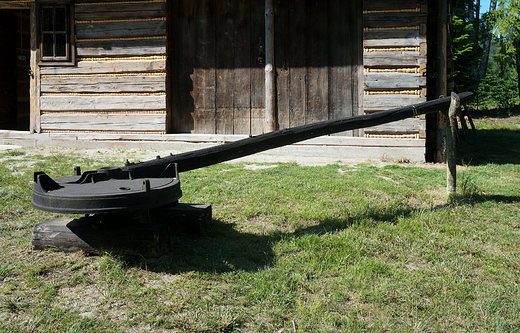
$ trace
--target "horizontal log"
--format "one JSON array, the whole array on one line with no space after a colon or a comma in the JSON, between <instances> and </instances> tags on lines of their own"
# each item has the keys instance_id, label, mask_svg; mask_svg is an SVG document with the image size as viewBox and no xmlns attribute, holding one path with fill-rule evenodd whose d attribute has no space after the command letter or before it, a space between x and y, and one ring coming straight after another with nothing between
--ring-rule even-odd
<instances>
[{"instance_id":1,"label":"horizontal log","mask_svg":"<svg viewBox=\"0 0 520 333\"><path fill-rule=\"evenodd\" d=\"M121 57L144 56L166 55L166 39L144 39L146 40L103 41L81 42L76 43L77 51L77 55L81 57Z\"/></svg>"},{"instance_id":2,"label":"horizontal log","mask_svg":"<svg viewBox=\"0 0 520 333\"><path fill-rule=\"evenodd\" d=\"M165 166L171 163L177 163L179 172L192 170L250 155L260 152L317 137L361 128L365 128L384 124L425 114L432 113L447 109L452 99L448 97L406 107L377 112L370 114L320 122L272 132L217 146L179 154L136 164L128 164L122 169L130 171L136 178L145 177L153 177L163 172ZM462 105L471 102L474 97L472 93L463 93L459 95Z\"/></svg>"},{"instance_id":3,"label":"horizontal log","mask_svg":"<svg viewBox=\"0 0 520 333\"><path fill-rule=\"evenodd\" d=\"M205 235L211 226L212 218L212 206L207 204L197 204L179 203L171 207L161 207L147 211L145 216L139 215L135 213L115 215L97 215L78 218L58 217L37 224L33 229L31 241L34 248L40 250L51 248L56 248L65 252L82 251L93 254L102 254L106 252L119 253L149 257L159 257L171 250L171 236L176 235L180 232L199 235Z\"/></svg>"},{"instance_id":4,"label":"horizontal log","mask_svg":"<svg viewBox=\"0 0 520 333\"><path fill-rule=\"evenodd\" d=\"M364 95L364 111L377 111L391 109L410 105L418 103L425 102L427 98L421 97L418 95L405 95L390 94L386 95Z\"/></svg>"},{"instance_id":5,"label":"horizontal log","mask_svg":"<svg viewBox=\"0 0 520 333\"><path fill-rule=\"evenodd\" d=\"M30 6L30 4L35 2L35 0L31 0L33 1L18 1L8 2L4 1L0 2L0 9L28 9Z\"/></svg>"},{"instance_id":6,"label":"horizontal log","mask_svg":"<svg viewBox=\"0 0 520 333\"><path fill-rule=\"evenodd\" d=\"M82 217L78 219L63 217L54 218L40 223L34 227L32 235L32 244L35 249L41 250L49 248L57 248L62 251L66 252L83 251L87 253L100 254L105 252L120 253L150 257L160 257L169 251L171 240L167 225L156 223L133 223L133 217L128 217L124 224L120 221L106 223L100 223L95 215L91 217Z\"/></svg>"},{"instance_id":7,"label":"horizontal log","mask_svg":"<svg viewBox=\"0 0 520 333\"><path fill-rule=\"evenodd\" d=\"M86 96L78 95L46 95L40 97L41 111L126 111L166 110L166 95L124 95L120 96L114 95Z\"/></svg>"},{"instance_id":8,"label":"horizontal log","mask_svg":"<svg viewBox=\"0 0 520 333\"><path fill-rule=\"evenodd\" d=\"M110 76L106 77L98 76L69 77L57 76L44 76L41 80L41 92L56 92L97 93L114 93L137 92L164 92L166 83L164 75L135 75L130 76Z\"/></svg>"},{"instance_id":9,"label":"horizontal log","mask_svg":"<svg viewBox=\"0 0 520 333\"><path fill-rule=\"evenodd\" d=\"M422 73L411 73L389 72L377 72L373 73L364 73L364 90L372 90L399 89L403 90L410 89L418 89L421 87L426 85L426 77L423 76Z\"/></svg>"},{"instance_id":10,"label":"horizontal log","mask_svg":"<svg viewBox=\"0 0 520 333\"><path fill-rule=\"evenodd\" d=\"M367 128L364 129L364 132L368 134L416 134L426 129L426 123L424 119L416 118L409 118L407 119L401 120L390 123L385 124Z\"/></svg>"},{"instance_id":11,"label":"horizontal log","mask_svg":"<svg viewBox=\"0 0 520 333\"><path fill-rule=\"evenodd\" d=\"M399 9L403 9L416 8L421 6L427 4L427 0L363 0L363 10L378 10Z\"/></svg>"},{"instance_id":12,"label":"horizontal log","mask_svg":"<svg viewBox=\"0 0 520 333\"><path fill-rule=\"evenodd\" d=\"M166 114L122 113L103 114L95 113L45 113L41 115L41 126L42 130L98 131L165 131L165 126Z\"/></svg>"},{"instance_id":13,"label":"horizontal log","mask_svg":"<svg viewBox=\"0 0 520 333\"><path fill-rule=\"evenodd\" d=\"M152 18L166 16L166 3L151 3L135 4L115 3L111 4L105 3L102 4L93 2L95 3L88 5L75 6L75 19L78 21L97 20L118 19Z\"/></svg>"},{"instance_id":14,"label":"horizontal log","mask_svg":"<svg viewBox=\"0 0 520 333\"><path fill-rule=\"evenodd\" d=\"M98 23L76 24L76 37L79 39L98 38L119 37L157 36L165 35L166 21L137 21L133 22L120 22Z\"/></svg>"},{"instance_id":15,"label":"horizontal log","mask_svg":"<svg viewBox=\"0 0 520 333\"><path fill-rule=\"evenodd\" d=\"M427 14L417 13L375 13L371 14L367 14L363 15L363 23L364 27L403 27L416 26L427 23Z\"/></svg>"},{"instance_id":16,"label":"horizontal log","mask_svg":"<svg viewBox=\"0 0 520 333\"><path fill-rule=\"evenodd\" d=\"M156 60L122 60L116 61L112 60L106 61L78 61L77 66L71 66L41 67L41 75L51 75L53 74L58 75L93 74L116 73L132 73L137 72L146 73L165 72L166 68L166 59L158 59Z\"/></svg>"},{"instance_id":17,"label":"horizontal log","mask_svg":"<svg viewBox=\"0 0 520 333\"><path fill-rule=\"evenodd\" d=\"M364 47L416 47L420 46L421 36L418 30L387 30L383 31L366 31L362 34L364 39L363 44Z\"/></svg>"},{"instance_id":18,"label":"horizontal log","mask_svg":"<svg viewBox=\"0 0 520 333\"><path fill-rule=\"evenodd\" d=\"M363 57L364 67L385 68L391 68L412 67L419 66L427 63L427 58L425 55L421 55L419 51L383 51L379 52L364 52Z\"/></svg>"}]
</instances>

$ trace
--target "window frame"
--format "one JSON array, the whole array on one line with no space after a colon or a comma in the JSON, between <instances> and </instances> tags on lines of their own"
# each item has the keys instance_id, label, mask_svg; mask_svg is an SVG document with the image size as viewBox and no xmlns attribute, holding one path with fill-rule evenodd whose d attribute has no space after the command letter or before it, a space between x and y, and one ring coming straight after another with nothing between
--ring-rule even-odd
<instances>
[{"instance_id":1,"label":"window frame","mask_svg":"<svg viewBox=\"0 0 520 333\"><path fill-rule=\"evenodd\" d=\"M40 1L38 12L38 61L39 66L71 66L75 65L75 44L74 21L74 8L71 0L55 0L53 1ZM43 8L53 8L53 10L61 7L66 9L66 22L65 31L66 35L65 42L65 48L66 56L43 56L43 49L44 32L43 25ZM55 35L57 30L53 27L52 33ZM55 46L55 41L52 45Z\"/></svg>"}]
</instances>

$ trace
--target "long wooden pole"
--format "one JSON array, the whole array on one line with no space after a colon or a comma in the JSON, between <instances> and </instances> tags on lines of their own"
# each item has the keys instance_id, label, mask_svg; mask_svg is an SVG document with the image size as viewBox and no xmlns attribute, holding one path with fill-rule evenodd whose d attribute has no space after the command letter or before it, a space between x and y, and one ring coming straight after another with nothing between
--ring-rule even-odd
<instances>
[{"instance_id":1,"label":"long wooden pole","mask_svg":"<svg viewBox=\"0 0 520 333\"><path fill-rule=\"evenodd\" d=\"M276 121L276 93L275 80L274 57L274 23L273 0L265 0L265 42L266 44L265 55L265 127L264 132L271 132L277 130Z\"/></svg>"},{"instance_id":2,"label":"long wooden pole","mask_svg":"<svg viewBox=\"0 0 520 333\"><path fill-rule=\"evenodd\" d=\"M208 166L294 143L321 136L355 129L369 127L448 109L450 105L450 97L443 98L414 105L347 118L319 122L276 131L212 147L179 154L135 164L130 163L122 168L131 172L135 178L148 177L153 178L160 174L169 163L178 163L178 173ZM471 102L474 97L473 93L466 92L459 95L462 105Z\"/></svg>"},{"instance_id":3,"label":"long wooden pole","mask_svg":"<svg viewBox=\"0 0 520 333\"><path fill-rule=\"evenodd\" d=\"M456 193L456 160L457 156L456 149L456 121L457 111L460 105L460 97L456 94L452 92L450 105L448 113L446 136L447 142L447 191L450 196Z\"/></svg>"}]
</instances>

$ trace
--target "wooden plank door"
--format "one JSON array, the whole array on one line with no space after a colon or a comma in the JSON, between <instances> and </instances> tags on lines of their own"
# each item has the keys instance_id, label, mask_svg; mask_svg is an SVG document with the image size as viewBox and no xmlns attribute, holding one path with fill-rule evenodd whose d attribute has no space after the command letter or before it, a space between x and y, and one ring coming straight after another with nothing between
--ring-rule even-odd
<instances>
[{"instance_id":1,"label":"wooden plank door","mask_svg":"<svg viewBox=\"0 0 520 333\"><path fill-rule=\"evenodd\" d=\"M170 72L171 80L171 128L173 132L182 133L231 134L244 134L257 133L262 127L258 119L263 120L263 79L263 66L257 59L262 46L264 29L262 0L184 0L173 3L171 10L171 22L169 55L172 59Z\"/></svg>"},{"instance_id":2,"label":"wooden plank door","mask_svg":"<svg viewBox=\"0 0 520 333\"><path fill-rule=\"evenodd\" d=\"M265 31L264 0L182 0L172 5L169 53L170 58L171 128L173 132L219 134L258 134L263 132L265 120L265 77L264 73ZM278 118L279 128L285 128L327 120L357 115L362 104L362 0L345 1L341 0L313 1L302 0L275 0L275 57ZM351 132L346 135L357 135L358 131Z\"/></svg>"},{"instance_id":3,"label":"wooden plank door","mask_svg":"<svg viewBox=\"0 0 520 333\"><path fill-rule=\"evenodd\" d=\"M320 121L354 116L361 113L363 92L362 23L362 2L358 0L347 1L341 0L315 1L291 0L277 2L275 14L275 58L277 73L277 100L279 128L282 129ZM357 130L342 133L339 135L357 136L361 133Z\"/></svg>"}]
</instances>

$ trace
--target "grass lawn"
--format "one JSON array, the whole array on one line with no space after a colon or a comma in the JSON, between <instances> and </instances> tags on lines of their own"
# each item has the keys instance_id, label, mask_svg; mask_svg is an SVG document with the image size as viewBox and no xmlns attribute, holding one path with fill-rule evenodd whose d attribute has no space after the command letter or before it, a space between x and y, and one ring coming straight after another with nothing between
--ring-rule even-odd
<instances>
[{"instance_id":1,"label":"grass lawn","mask_svg":"<svg viewBox=\"0 0 520 333\"><path fill-rule=\"evenodd\" d=\"M477 118L478 137L461 142L459 147L458 196L454 202L448 203L445 168L433 165L377 164L351 164L305 167L294 164L274 164L253 170L248 164L214 166L181 174L184 202L213 204L214 225L206 237L178 234L173 238L173 252L159 259L115 256L107 253L103 256L32 250L30 242L33 225L57 215L35 210L30 206L33 172L43 170L53 177L70 175L75 164L89 170L108 165L122 165L126 157L94 161L77 154L71 158L56 152L43 156L34 148L11 151L0 156L0 332L363 332L518 332L520 326L520 116L514 115L508 118Z\"/></svg>"}]
</instances>

